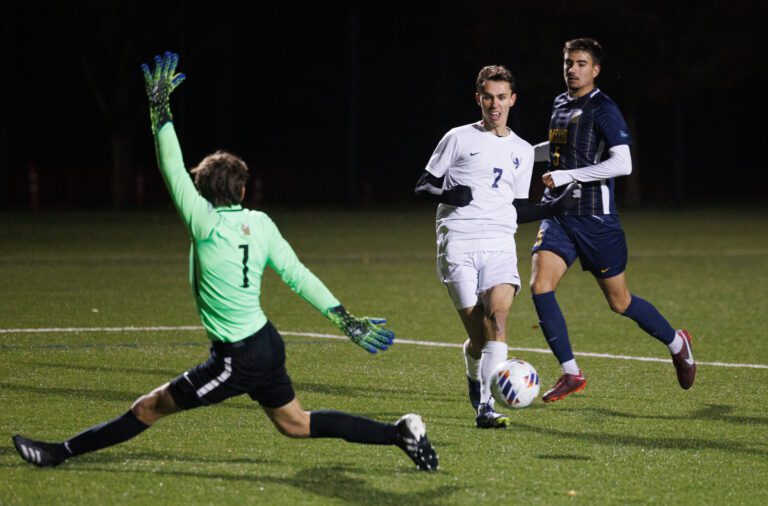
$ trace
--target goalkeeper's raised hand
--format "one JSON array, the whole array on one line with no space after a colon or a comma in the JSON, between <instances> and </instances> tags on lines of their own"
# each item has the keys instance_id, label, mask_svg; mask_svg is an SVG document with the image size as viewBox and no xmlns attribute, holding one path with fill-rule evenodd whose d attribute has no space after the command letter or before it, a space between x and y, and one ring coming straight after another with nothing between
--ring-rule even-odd
<instances>
[{"instance_id":1,"label":"goalkeeper's raised hand","mask_svg":"<svg viewBox=\"0 0 768 506\"><path fill-rule=\"evenodd\" d=\"M360 318L355 317L347 312L343 306L339 305L329 310L327 317L349 337L351 341L371 353L387 350L389 345L393 343L395 335L392 331L385 329L380 326L386 323L386 320L370 318L366 317Z\"/></svg>"},{"instance_id":2,"label":"goalkeeper's raised hand","mask_svg":"<svg viewBox=\"0 0 768 506\"><path fill-rule=\"evenodd\" d=\"M169 99L170 93L184 81L185 75L175 73L178 62L178 54L167 52L162 56L157 55L154 59L154 71L146 64L141 65L144 74L145 88L149 103L152 131L155 135L165 123L172 121Z\"/></svg>"}]
</instances>

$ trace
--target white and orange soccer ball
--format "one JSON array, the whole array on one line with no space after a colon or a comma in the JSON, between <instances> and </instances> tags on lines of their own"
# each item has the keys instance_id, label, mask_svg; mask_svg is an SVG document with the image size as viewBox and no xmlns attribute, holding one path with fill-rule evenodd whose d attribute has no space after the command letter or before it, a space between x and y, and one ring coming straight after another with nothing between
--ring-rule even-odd
<instances>
[{"instance_id":1,"label":"white and orange soccer ball","mask_svg":"<svg viewBox=\"0 0 768 506\"><path fill-rule=\"evenodd\" d=\"M491 385L492 393L497 402L508 407L517 409L527 407L535 400L539 393L540 387L539 375L533 366L525 361L513 358L502 363L496 368Z\"/></svg>"}]
</instances>

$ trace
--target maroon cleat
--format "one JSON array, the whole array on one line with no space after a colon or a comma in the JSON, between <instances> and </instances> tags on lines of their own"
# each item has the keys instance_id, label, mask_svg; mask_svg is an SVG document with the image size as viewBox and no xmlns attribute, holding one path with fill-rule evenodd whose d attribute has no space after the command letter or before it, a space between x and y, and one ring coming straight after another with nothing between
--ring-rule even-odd
<instances>
[{"instance_id":1,"label":"maroon cleat","mask_svg":"<svg viewBox=\"0 0 768 506\"><path fill-rule=\"evenodd\" d=\"M676 370L678 380L681 387L687 390L693 385L696 373L696 365L692 353L691 347L692 337L685 329L676 331L683 340L683 346L679 352L672 355L672 360Z\"/></svg>"},{"instance_id":2,"label":"maroon cleat","mask_svg":"<svg viewBox=\"0 0 768 506\"><path fill-rule=\"evenodd\" d=\"M542 396L542 400L546 403L548 403L560 400L571 394L578 392L584 389L586 385L586 381L580 370L578 375L564 374L560 377L552 389L548 391Z\"/></svg>"}]
</instances>

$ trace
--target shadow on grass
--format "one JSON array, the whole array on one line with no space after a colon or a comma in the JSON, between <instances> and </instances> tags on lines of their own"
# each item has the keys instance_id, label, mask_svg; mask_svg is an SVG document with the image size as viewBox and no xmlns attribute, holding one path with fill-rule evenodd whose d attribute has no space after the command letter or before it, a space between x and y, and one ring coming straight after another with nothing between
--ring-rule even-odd
<instances>
[{"instance_id":1,"label":"shadow on grass","mask_svg":"<svg viewBox=\"0 0 768 506\"><path fill-rule=\"evenodd\" d=\"M183 370L159 369L135 368L90 365L64 364L60 363L40 362L30 362L28 365L49 368L53 368L92 372L123 373L132 375L135 374L143 374L161 376L170 379L174 378L183 372Z\"/></svg>"},{"instance_id":2,"label":"shadow on grass","mask_svg":"<svg viewBox=\"0 0 768 506\"><path fill-rule=\"evenodd\" d=\"M154 386L145 390L132 392L89 388L77 388L53 386L42 386L14 383L0 382L0 388L9 391L68 397L76 397L109 401L124 401L131 402L140 396L148 393L151 389L175 378L181 371L152 370L140 369L116 369L107 367L97 366L96 370L111 371L122 371L128 374L141 373L163 375L162 379ZM456 396L431 394L420 391L397 388L381 388L366 386L360 387L301 382L293 384L300 399L303 392L355 398L402 398L435 401L452 401ZM255 404L245 404L233 405L225 402L217 405L239 409L252 409ZM89 371L95 369L88 366L67 366L50 364L54 367L67 367ZM94 386L99 383L94 381Z\"/></svg>"},{"instance_id":3,"label":"shadow on grass","mask_svg":"<svg viewBox=\"0 0 768 506\"><path fill-rule=\"evenodd\" d=\"M130 402L147 392L132 392L111 390L87 389L71 388L67 387L37 386L9 383L0 383L0 390L35 394L40 395L52 395L70 398L75 397L92 400L115 401L121 401Z\"/></svg>"},{"instance_id":4,"label":"shadow on grass","mask_svg":"<svg viewBox=\"0 0 768 506\"><path fill-rule=\"evenodd\" d=\"M391 505L414 504L427 505L444 503L447 498L461 488L454 486L441 486L422 491L394 492L379 489L369 485L376 482L369 473L357 467L336 465L327 467L300 469L292 477L272 476L255 472L246 474L222 473L213 473L204 471L159 469L155 467L146 470L128 469L122 468L113 470L87 466L64 466L56 469L75 473L97 472L122 476L126 473L145 474L183 478L204 479L251 483L255 487L267 484L292 487L302 491L307 498L319 496L357 504L387 504ZM160 457L167 463L169 459L184 461L209 463L277 464L291 467L291 463L245 459L218 459L208 460L201 458L169 456L164 455ZM127 457L121 456L105 462L124 462ZM397 474L421 473L414 469L410 471L394 471Z\"/></svg>"},{"instance_id":5,"label":"shadow on grass","mask_svg":"<svg viewBox=\"0 0 768 506\"><path fill-rule=\"evenodd\" d=\"M153 347L201 347L205 344L201 342L157 342L149 344L138 342L130 343L83 343L79 344L67 343L51 343L29 344L24 343L16 344L0 344L0 350L13 349L27 349L31 350L36 349L70 351L88 349L108 349L112 348L131 349L139 349Z\"/></svg>"},{"instance_id":6,"label":"shadow on grass","mask_svg":"<svg viewBox=\"0 0 768 506\"><path fill-rule=\"evenodd\" d=\"M0 389L9 392L18 392L46 396L55 396L70 399L75 398L79 399L118 402L124 402L127 410L135 400L148 393L157 386L164 383L160 381L154 386L141 391L132 392L100 389L88 389L65 387L37 386L7 383L0 383ZM228 400L218 404L201 407L193 411L198 411L202 409L232 409L249 411L261 416L258 403L254 402L242 403ZM114 417L122 412L111 410L104 410L104 420ZM185 412L174 416L183 416Z\"/></svg>"},{"instance_id":7,"label":"shadow on grass","mask_svg":"<svg viewBox=\"0 0 768 506\"><path fill-rule=\"evenodd\" d=\"M304 392L341 396L351 398L370 397L379 398L383 397L390 398L401 398L438 401L454 401L456 396L452 394L447 394L443 395L421 389L417 390L405 388L401 386L395 386L387 388L375 387L367 386L337 385L321 383L299 382L295 382L294 387L299 396Z\"/></svg>"},{"instance_id":8,"label":"shadow on grass","mask_svg":"<svg viewBox=\"0 0 768 506\"><path fill-rule=\"evenodd\" d=\"M533 457L546 460L567 460L588 461L595 460L591 457L582 455L568 454L556 454L550 455L540 454Z\"/></svg>"},{"instance_id":9,"label":"shadow on grass","mask_svg":"<svg viewBox=\"0 0 768 506\"><path fill-rule=\"evenodd\" d=\"M601 408L586 408L581 411L589 411L604 416L634 419L682 420L688 421L693 420L720 421L737 424L741 426L746 425L768 425L768 417L756 417L735 415L731 413L736 409L732 406L713 404L710 404L689 414L679 415L643 415L631 413L625 413L613 410Z\"/></svg>"},{"instance_id":10,"label":"shadow on grass","mask_svg":"<svg viewBox=\"0 0 768 506\"><path fill-rule=\"evenodd\" d=\"M177 462L196 464L233 464L256 465L265 465L269 464L288 465L288 462L251 457L220 457L216 458L208 456L177 454L171 452L145 451L109 451L89 453L79 457L75 460L67 461L67 466L76 463L78 465L92 463L122 464L126 462L145 460L167 464Z\"/></svg>"},{"instance_id":11,"label":"shadow on grass","mask_svg":"<svg viewBox=\"0 0 768 506\"><path fill-rule=\"evenodd\" d=\"M139 461L143 460L166 463L183 462L194 464L242 464L246 465L275 464L288 464L280 461L255 458L216 458L202 457L198 455L182 455L165 452L140 451L132 452L108 451L89 453L68 461L57 469L75 470L83 465L104 463L105 464L121 464L132 461ZM7 456L18 456L13 446L1 446L0 451L0 458ZM29 464L25 462L19 457L13 464L0 467L28 466Z\"/></svg>"},{"instance_id":12,"label":"shadow on grass","mask_svg":"<svg viewBox=\"0 0 768 506\"><path fill-rule=\"evenodd\" d=\"M756 448L732 441L716 440L697 438L676 437L664 438L645 437L632 435L620 435L597 432L587 433L580 431L569 431L533 426L513 421L512 425L516 430L545 435L550 437L572 439L611 447L632 446L640 448L649 448L667 450L700 450L704 449L722 451L727 453L753 455L765 458L768 457L768 451Z\"/></svg>"}]
</instances>

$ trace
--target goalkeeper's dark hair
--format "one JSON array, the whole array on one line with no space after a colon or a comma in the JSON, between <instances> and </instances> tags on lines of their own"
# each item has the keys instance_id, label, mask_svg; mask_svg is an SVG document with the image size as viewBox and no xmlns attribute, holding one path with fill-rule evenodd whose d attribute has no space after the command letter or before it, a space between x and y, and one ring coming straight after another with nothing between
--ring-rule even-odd
<instances>
[{"instance_id":1,"label":"goalkeeper's dark hair","mask_svg":"<svg viewBox=\"0 0 768 506\"><path fill-rule=\"evenodd\" d=\"M497 81L504 81L508 82L513 93L515 92L515 79L512 73L504 65L490 65L482 68L478 74L476 81L476 90L479 94L483 91L483 87L486 81L490 80Z\"/></svg>"},{"instance_id":2,"label":"goalkeeper's dark hair","mask_svg":"<svg viewBox=\"0 0 768 506\"><path fill-rule=\"evenodd\" d=\"M233 205L242 203L242 192L248 177L248 168L245 162L237 156L225 151L220 150L207 156L194 168L190 171L201 195L215 207Z\"/></svg>"},{"instance_id":3,"label":"goalkeeper's dark hair","mask_svg":"<svg viewBox=\"0 0 768 506\"><path fill-rule=\"evenodd\" d=\"M593 63L596 65L600 65L603 57L603 48L597 40L590 38L583 37L570 40L565 43L563 50L564 55L573 51L583 51L589 53L592 57Z\"/></svg>"}]
</instances>

